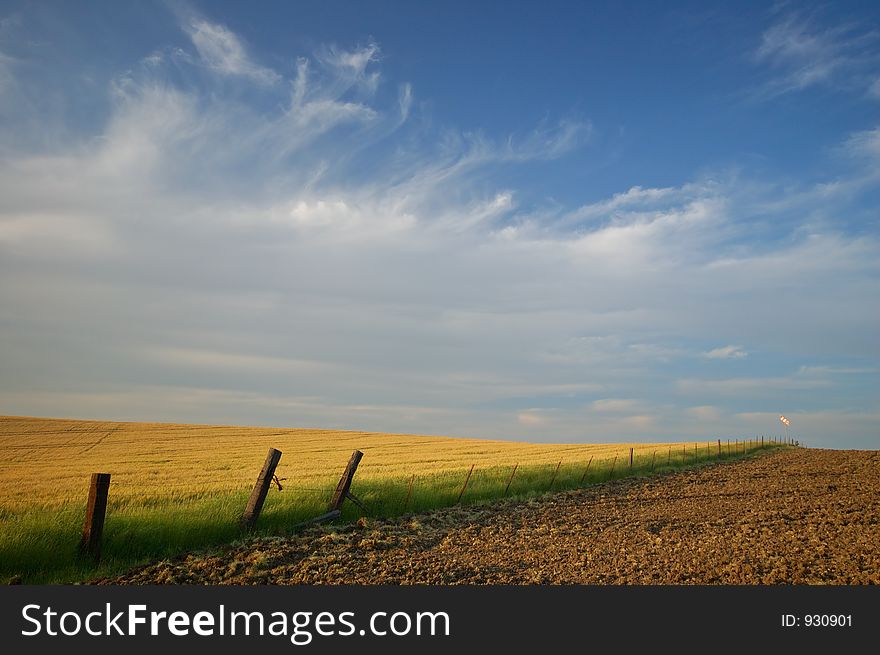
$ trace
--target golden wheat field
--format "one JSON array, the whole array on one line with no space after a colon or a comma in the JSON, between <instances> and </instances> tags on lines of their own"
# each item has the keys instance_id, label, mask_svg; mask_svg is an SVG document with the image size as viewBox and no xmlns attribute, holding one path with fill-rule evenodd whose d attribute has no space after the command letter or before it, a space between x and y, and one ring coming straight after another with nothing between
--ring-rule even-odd
<instances>
[{"instance_id":1,"label":"golden wheat field","mask_svg":"<svg viewBox=\"0 0 880 655\"><path fill-rule=\"evenodd\" d=\"M365 454L357 474L361 480L429 475L470 468L546 464L568 464L628 456L631 445L638 455L665 450L668 444L629 444L559 445L351 431L72 420L0 416L0 503L9 510L26 505L54 506L83 499L91 472L112 473L112 494L117 500L204 496L216 492L242 490L252 486L269 447L279 448L283 454L276 473L292 489L328 484L338 478L352 451L359 448Z\"/></svg>"}]
</instances>

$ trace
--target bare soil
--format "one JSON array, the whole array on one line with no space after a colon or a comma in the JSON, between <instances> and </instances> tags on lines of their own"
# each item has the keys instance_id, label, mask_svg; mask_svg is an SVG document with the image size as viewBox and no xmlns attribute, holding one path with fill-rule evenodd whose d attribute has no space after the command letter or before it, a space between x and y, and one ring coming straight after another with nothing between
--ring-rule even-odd
<instances>
[{"instance_id":1,"label":"bare soil","mask_svg":"<svg viewBox=\"0 0 880 655\"><path fill-rule=\"evenodd\" d=\"M155 563L101 583L150 584L817 584L880 584L880 451L840 451L797 448L655 477L614 481L581 490L551 494L530 500L451 508L389 520L363 519L351 527L313 528L294 536L255 539L212 552L191 554L174 560Z\"/></svg>"}]
</instances>

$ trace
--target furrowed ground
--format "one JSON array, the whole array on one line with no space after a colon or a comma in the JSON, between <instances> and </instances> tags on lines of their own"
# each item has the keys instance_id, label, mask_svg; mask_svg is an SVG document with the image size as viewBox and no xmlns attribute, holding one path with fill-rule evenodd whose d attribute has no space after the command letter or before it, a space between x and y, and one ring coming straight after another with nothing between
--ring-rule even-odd
<instances>
[{"instance_id":1,"label":"furrowed ground","mask_svg":"<svg viewBox=\"0 0 880 655\"><path fill-rule=\"evenodd\" d=\"M175 583L250 584L880 584L880 452L816 450L796 448L649 478L618 480L522 501L505 501L476 506L450 508L388 520L363 520L347 528L314 528L293 537L259 538L211 553L202 553L150 565L108 582L138 584Z\"/></svg>"}]
</instances>

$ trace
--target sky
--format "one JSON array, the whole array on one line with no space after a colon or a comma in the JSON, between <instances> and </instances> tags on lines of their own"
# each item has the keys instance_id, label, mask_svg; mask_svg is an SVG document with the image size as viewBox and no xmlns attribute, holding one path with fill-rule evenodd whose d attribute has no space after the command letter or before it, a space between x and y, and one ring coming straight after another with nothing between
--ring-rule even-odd
<instances>
[{"instance_id":1,"label":"sky","mask_svg":"<svg viewBox=\"0 0 880 655\"><path fill-rule=\"evenodd\" d=\"M876 3L321 2L0 2L0 414L368 430L556 442L604 442L734 438L784 434L779 414L790 417L792 436L813 447L880 448L880 9Z\"/></svg>"}]
</instances>

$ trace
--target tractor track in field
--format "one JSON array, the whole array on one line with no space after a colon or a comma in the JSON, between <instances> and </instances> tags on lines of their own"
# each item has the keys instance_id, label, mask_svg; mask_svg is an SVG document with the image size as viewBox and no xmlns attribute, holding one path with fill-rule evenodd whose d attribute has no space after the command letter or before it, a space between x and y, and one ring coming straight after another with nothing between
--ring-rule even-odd
<instances>
[{"instance_id":1,"label":"tractor track in field","mask_svg":"<svg viewBox=\"0 0 880 655\"><path fill-rule=\"evenodd\" d=\"M256 538L223 548L142 566L116 578L96 582L115 584L880 584L880 451L840 451L796 448L649 478L625 479L526 500L449 508L387 520L362 519L355 525L315 527L293 536Z\"/></svg>"}]
</instances>

